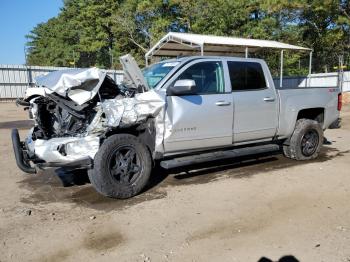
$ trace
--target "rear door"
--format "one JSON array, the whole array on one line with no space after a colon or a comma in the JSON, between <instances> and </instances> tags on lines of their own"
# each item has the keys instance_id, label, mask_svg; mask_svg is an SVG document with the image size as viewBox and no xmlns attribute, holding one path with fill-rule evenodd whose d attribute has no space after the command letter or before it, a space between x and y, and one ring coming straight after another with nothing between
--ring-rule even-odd
<instances>
[{"instance_id":1,"label":"rear door","mask_svg":"<svg viewBox=\"0 0 350 262\"><path fill-rule=\"evenodd\" d=\"M202 59L191 62L179 71L169 82L168 87L173 84L178 80L191 79L195 81L196 85L196 90L194 95L172 96L167 96L167 111L170 129L165 134L165 149L166 153L179 151L201 149L232 144L233 106L232 95L230 91L228 76L227 65L220 60L216 59Z\"/></svg>"},{"instance_id":2,"label":"rear door","mask_svg":"<svg viewBox=\"0 0 350 262\"><path fill-rule=\"evenodd\" d=\"M268 72L264 72L262 65L258 62L252 61L246 61L242 60L238 61L232 61L228 60L228 69L230 76L230 83L232 90L234 105L233 141L234 143L271 138L275 135L278 124L278 100L277 95L273 87L269 82L266 76Z\"/></svg>"}]
</instances>

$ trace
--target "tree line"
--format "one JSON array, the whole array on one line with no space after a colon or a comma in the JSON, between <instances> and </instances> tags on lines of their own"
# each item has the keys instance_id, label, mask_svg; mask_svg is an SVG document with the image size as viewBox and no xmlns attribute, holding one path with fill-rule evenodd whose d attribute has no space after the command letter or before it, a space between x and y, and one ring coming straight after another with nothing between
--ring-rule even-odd
<instances>
[{"instance_id":1,"label":"tree line","mask_svg":"<svg viewBox=\"0 0 350 262\"><path fill-rule=\"evenodd\" d=\"M63 0L63 6L57 16L35 26L27 36L27 63L31 65L63 66L115 68L120 68L118 57L129 52L144 66L144 53L165 34L170 31L177 32L186 32L271 40L309 47L314 49L314 68L315 72L334 71L339 63L339 57L343 58L345 65L350 63L350 5L349 0L233 0L198 0L194 1L184 0ZM287 52L285 60L287 74L305 74L308 57L297 52ZM278 69L278 53L267 50L256 55L267 59L268 63Z\"/></svg>"}]
</instances>

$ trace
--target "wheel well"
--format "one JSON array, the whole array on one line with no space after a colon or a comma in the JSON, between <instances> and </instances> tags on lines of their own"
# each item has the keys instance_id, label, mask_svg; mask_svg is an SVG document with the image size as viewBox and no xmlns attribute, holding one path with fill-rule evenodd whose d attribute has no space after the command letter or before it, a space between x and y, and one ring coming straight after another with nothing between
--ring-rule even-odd
<instances>
[{"instance_id":1,"label":"wheel well","mask_svg":"<svg viewBox=\"0 0 350 262\"><path fill-rule=\"evenodd\" d=\"M150 153L153 162L154 162L155 156L155 140L156 132L153 119L149 119L145 122L141 123L131 126L124 128L119 128L113 129L108 132L105 134L106 138L112 135L117 134L128 134L133 135L139 138L146 147Z\"/></svg>"},{"instance_id":2,"label":"wheel well","mask_svg":"<svg viewBox=\"0 0 350 262\"><path fill-rule=\"evenodd\" d=\"M307 119L311 119L316 121L320 123L323 123L324 121L324 108L310 108L308 109L304 109L298 112L297 120L304 118Z\"/></svg>"},{"instance_id":3,"label":"wheel well","mask_svg":"<svg viewBox=\"0 0 350 262\"><path fill-rule=\"evenodd\" d=\"M134 126L133 126L125 128L114 128L109 130L105 135L106 138L116 134L128 134L136 136L140 135L139 134L139 132L137 130L137 125L136 125Z\"/></svg>"}]
</instances>

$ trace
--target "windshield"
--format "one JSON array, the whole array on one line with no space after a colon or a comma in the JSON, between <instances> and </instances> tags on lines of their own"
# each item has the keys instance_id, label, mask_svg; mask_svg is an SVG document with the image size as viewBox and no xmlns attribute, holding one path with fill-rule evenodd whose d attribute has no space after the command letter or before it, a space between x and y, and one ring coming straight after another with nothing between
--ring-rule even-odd
<instances>
[{"instance_id":1,"label":"windshield","mask_svg":"<svg viewBox=\"0 0 350 262\"><path fill-rule=\"evenodd\" d=\"M143 70L143 75L147 82L149 87L152 89L172 70L175 66L179 64L179 62L164 62L162 63L158 63L150 66L144 69Z\"/></svg>"}]
</instances>

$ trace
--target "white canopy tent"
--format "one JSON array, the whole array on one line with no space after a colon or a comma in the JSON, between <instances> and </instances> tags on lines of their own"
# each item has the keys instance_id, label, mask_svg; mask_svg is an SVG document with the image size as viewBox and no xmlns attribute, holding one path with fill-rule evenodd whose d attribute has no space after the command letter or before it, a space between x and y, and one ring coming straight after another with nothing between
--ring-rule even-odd
<instances>
[{"instance_id":1,"label":"white canopy tent","mask_svg":"<svg viewBox=\"0 0 350 262\"><path fill-rule=\"evenodd\" d=\"M309 66L309 74L311 74L312 62L312 49L283 43L275 41L251 39L206 35L183 33L169 32L148 51L145 55L146 65L148 65L148 61L151 57L160 56L173 57L195 55L200 53L200 55L223 56L231 56L244 55L247 59L250 53L255 53L262 49L277 49L281 51L280 78L280 85L282 88L283 70L283 55L285 50L292 50L308 52L310 53Z\"/></svg>"}]
</instances>

